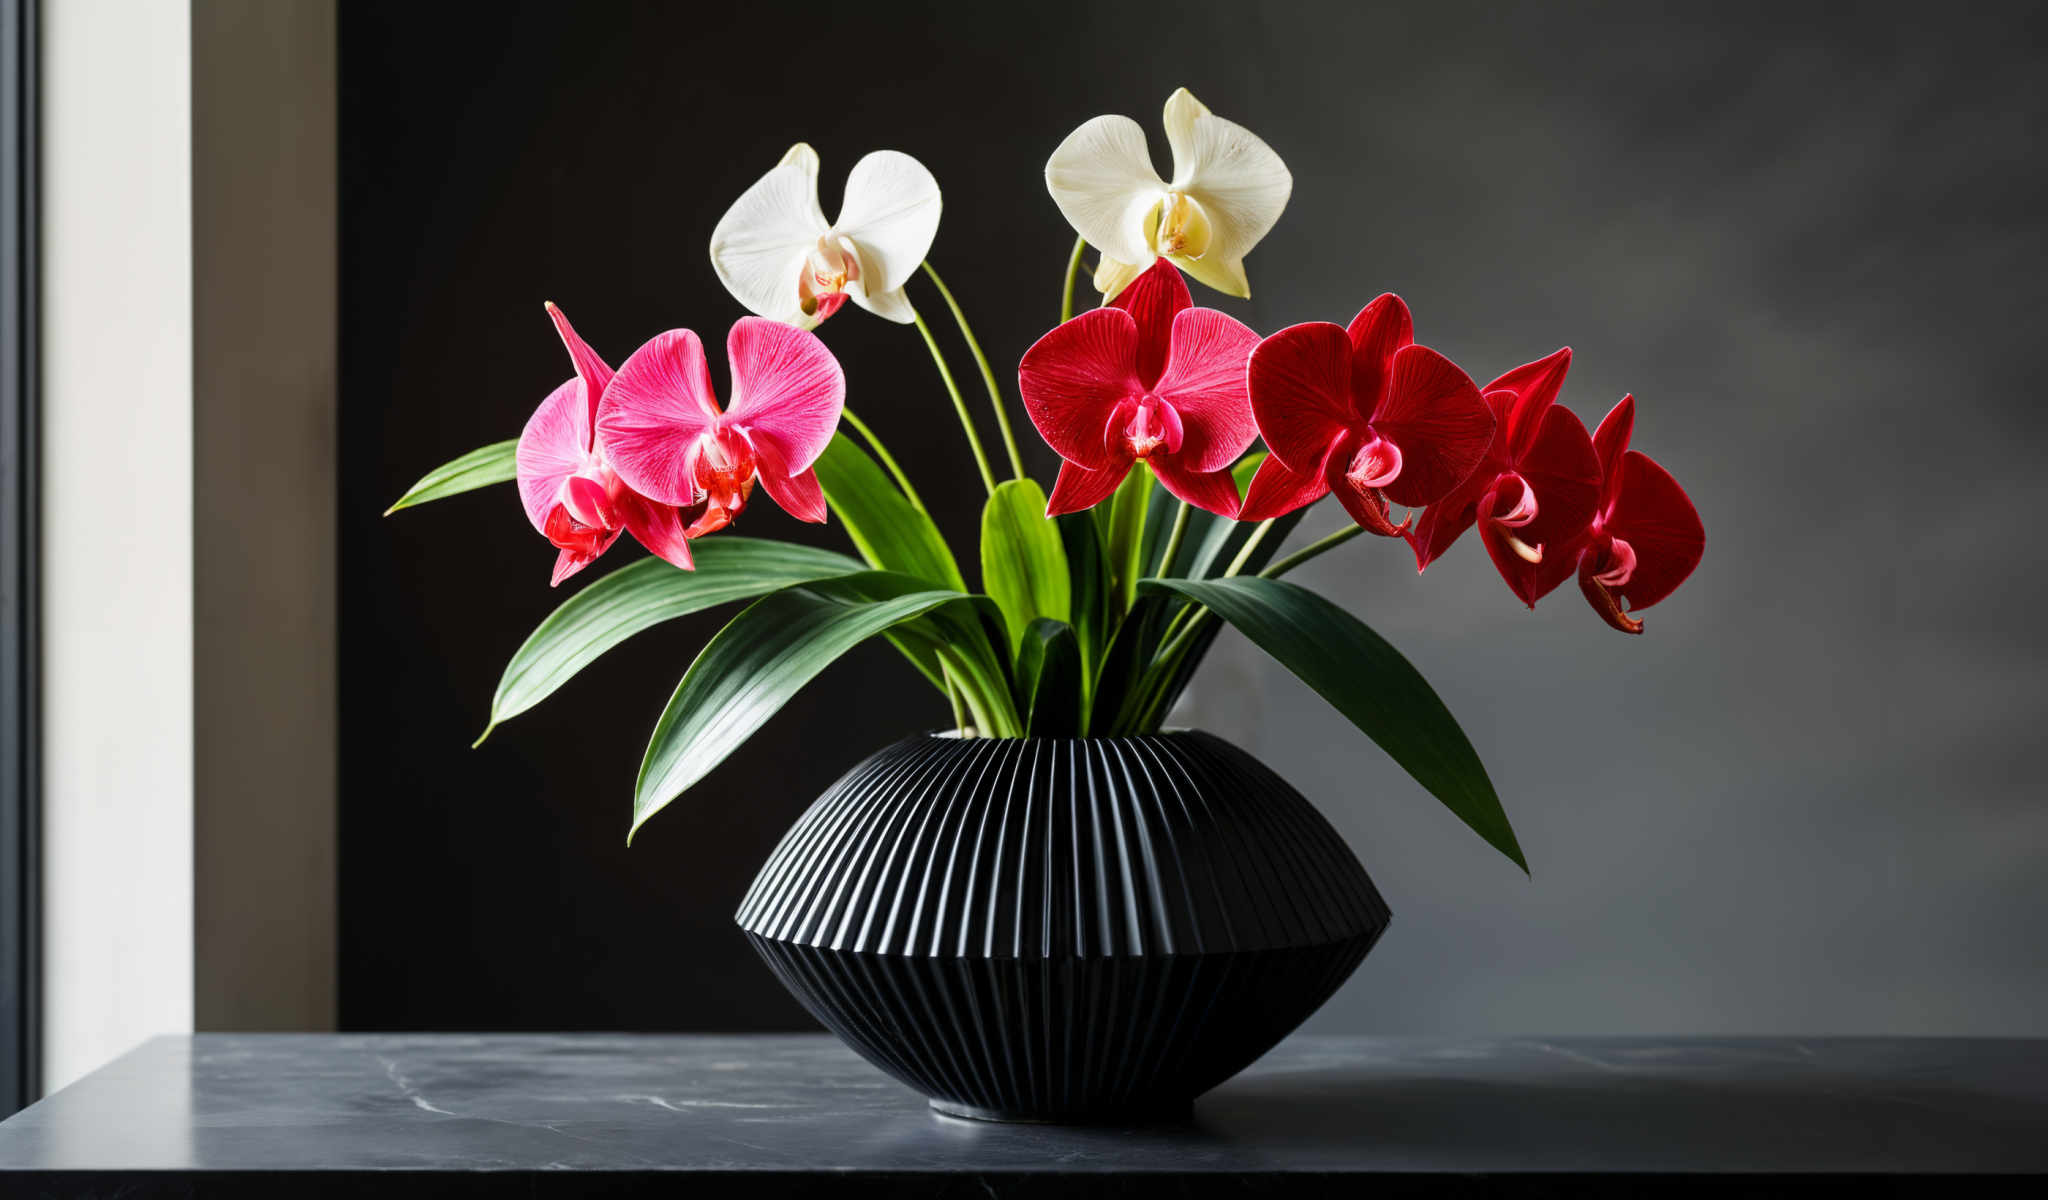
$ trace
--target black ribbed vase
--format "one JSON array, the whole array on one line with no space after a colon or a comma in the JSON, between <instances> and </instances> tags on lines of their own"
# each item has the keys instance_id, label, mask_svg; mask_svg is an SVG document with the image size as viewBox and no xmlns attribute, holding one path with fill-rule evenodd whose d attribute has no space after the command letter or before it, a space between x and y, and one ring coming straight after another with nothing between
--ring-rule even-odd
<instances>
[{"instance_id":1,"label":"black ribbed vase","mask_svg":"<svg viewBox=\"0 0 2048 1200\"><path fill-rule=\"evenodd\" d=\"M991 1120L1090 1121L1185 1115L1193 1098L1249 1065L1317 1009L1352 972L1388 924L1389 910L1340 836L1298 792L1244 751L1205 733L1076 739L970 739L920 734L879 752L838 780L794 825L757 876L735 918L759 953L809 1011L869 1061L929 1097L942 1112Z\"/></svg>"}]
</instances>

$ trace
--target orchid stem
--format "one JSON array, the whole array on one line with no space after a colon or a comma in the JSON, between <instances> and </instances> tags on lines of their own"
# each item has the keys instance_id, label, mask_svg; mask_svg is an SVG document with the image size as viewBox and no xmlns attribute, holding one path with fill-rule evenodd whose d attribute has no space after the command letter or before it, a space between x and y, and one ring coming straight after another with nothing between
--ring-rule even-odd
<instances>
[{"instance_id":1,"label":"orchid stem","mask_svg":"<svg viewBox=\"0 0 2048 1200\"><path fill-rule=\"evenodd\" d=\"M896 481L912 504L921 512L927 511L913 484L878 437L850 408L842 407L842 416L864 439Z\"/></svg>"},{"instance_id":2,"label":"orchid stem","mask_svg":"<svg viewBox=\"0 0 2048 1200\"><path fill-rule=\"evenodd\" d=\"M1264 538L1271 530L1277 518L1269 518L1260 523L1248 538L1226 570L1223 577L1235 577L1248 561Z\"/></svg>"},{"instance_id":3,"label":"orchid stem","mask_svg":"<svg viewBox=\"0 0 2048 1200\"><path fill-rule=\"evenodd\" d=\"M1365 528L1354 523L1338 529L1306 547L1270 565L1258 574L1262 578L1276 578L1365 532Z\"/></svg>"},{"instance_id":4,"label":"orchid stem","mask_svg":"<svg viewBox=\"0 0 2048 1200\"><path fill-rule=\"evenodd\" d=\"M978 366L1000 429L1015 478L1024 480L1027 476L1012 425L990 364L953 294L930 263L926 261L921 266L936 286L952 314Z\"/></svg>"},{"instance_id":5,"label":"orchid stem","mask_svg":"<svg viewBox=\"0 0 2048 1200\"><path fill-rule=\"evenodd\" d=\"M1132 712L1133 720L1142 725L1152 721L1161 689L1170 683L1178 668L1178 659L1206 626L1215 619L1213 612L1205 607L1197 607L1187 624L1176 633L1170 624L1165 643L1155 657L1137 694L1140 698ZM1273 563L1257 574L1259 578L1274 579L1364 533L1364 527L1353 524L1340 528L1294 553ZM1268 520L1257 529L1225 576L1235 576L1248 559L1254 544L1270 528L1272 521ZM1161 720L1166 715L1162 712L1155 715Z\"/></svg>"},{"instance_id":6,"label":"orchid stem","mask_svg":"<svg viewBox=\"0 0 2048 1200\"><path fill-rule=\"evenodd\" d=\"M1062 324L1073 317L1073 294L1076 278L1086 246L1085 238L1077 237L1074 244L1066 269L1062 292L1061 311Z\"/></svg>"},{"instance_id":7,"label":"orchid stem","mask_svg":"<svg viewBox=\"0 0 2048 1200\"><path fill-rule=\"evenodd\" d=\"M923 337L945 387L950 395L974 456L987 492L992 496L996 489L996 481L980 438L955 379L931 330L920 314L913 309L913 321Z\"/></svg>"},{"instance_id":8,"label":"orchid stem","mask_svg":"<svg viewBox=\"0 0 2048 1200\"><path fill-rule=\"evenodd\" d=\"M1160 558L1153 573L1154 577L1166 577L1182 545L1190 517L1190 505L1184 500L1179 503L1174 521Z\"/></svg>"}]
</instances>

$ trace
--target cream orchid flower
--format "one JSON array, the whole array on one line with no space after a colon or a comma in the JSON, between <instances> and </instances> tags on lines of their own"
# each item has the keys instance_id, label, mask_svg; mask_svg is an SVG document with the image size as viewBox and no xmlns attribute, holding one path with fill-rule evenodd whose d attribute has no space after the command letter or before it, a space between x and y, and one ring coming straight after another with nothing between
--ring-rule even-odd
<instances>
[{"instance_id":1,"label":"cream orchid flower","mask_svg":"<svg viewBox=\"0 0 2048 1200\"><path fill-rule=\"evenodd\" d=\"M885 149L861 157L848 176L839 220L827 223L817 197L818 157L808 144L799 143L733 203L713 232L709 255L721 281L738 301L754 313L807 330L824 321L847 300L892 321L909 325L916 314L901 289L923 260L935 236L941 213L941 194L933 175L911 155Z\"/></svg>"},{"instance_id":2,"label":"cream orchid flower","mask_svg":"<svg viewBox=\"0 0 2048 1200\"><path fill-rule=\"evenodd\" d=\"M1164 122L1175 169L1171 183L1160 180L1153 167L1142 126L1119 114L1096 117L1074 130L1054 152L1044 169L1049 192L1076 232L1102 254L1094 282L1108 301L1162 256L1213 289L1238 297L1250 295L1242 259L1275 224L1291 193L1291 175L1280 158L1262 140L1237 124L1215 116L1183 87L1166 100Z\"/></svg>"}]
</instances>

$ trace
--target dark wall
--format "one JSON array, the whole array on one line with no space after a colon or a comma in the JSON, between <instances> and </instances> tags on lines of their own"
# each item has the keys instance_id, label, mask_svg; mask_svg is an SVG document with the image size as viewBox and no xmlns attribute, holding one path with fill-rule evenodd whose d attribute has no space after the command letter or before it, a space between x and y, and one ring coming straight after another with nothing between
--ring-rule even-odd
<instances>
[{"instance_id":1,"label":"dark wall","mask_svg":"<svg viewBox=\"0 0 2048 1200\"><path fill-rule=\"evenodd\" d=\"M376 514L424 469L517 429L567 367L540 309L552 298L614 363L659 329L692 326L715 346L737 312L705 261L709 231L728 203L797 139L819 149L827 212L852 161L880 146L917 154L945 187L946 215L934 252L1004 372L1052 320L1069 234L1038 173L1058 138L1092 114L1123 111L1151 128L1175 85L1264 135L1296 173L1293 205L1249 264L1255 300L1199 296L1260 328L1347 316L1382 289L1406 295L1425 339L1483 378L1569 342L1578 353L1564 399L1591 424L1626 390L1642 402L1637 440L1689 485L1710 529L1703 571L1632 640L1606 631L1567 587L1532 615L1515 604L1471 544L1419 579L1403 547L1359 542L1302 574L1370 619L1429 674L1491 764L1536 872L1523 880L1294 682L1227 635L1191 699L1188 718L1254 749L1325 807L1378 878L1397 915L1389 937L1318 1022L1325 1029L1522 1031L1857 1030L2048 1033L2045 774L2037 753L2048 645L2039 623L2043 342L2043 22L2033 7L1741 7L1418 5L446 5L354 2L343 7L342 1021L347 1028L776 1028L807 1024L728 924L750 874L803 805L866 751L944 715L884 647L835 668L626 850L630 788L647 732L716 613L651 631L470 751L503 660L562 597L545 586L552 555L504 488L381 520ZM848 308L822 331L847 368L851 401L908 462L958 545L970 545L980 491L916 335ZM761 503L743 531L838 544ZM639 553L626 542L571 589Z\"/></svg>"}]
</instances>

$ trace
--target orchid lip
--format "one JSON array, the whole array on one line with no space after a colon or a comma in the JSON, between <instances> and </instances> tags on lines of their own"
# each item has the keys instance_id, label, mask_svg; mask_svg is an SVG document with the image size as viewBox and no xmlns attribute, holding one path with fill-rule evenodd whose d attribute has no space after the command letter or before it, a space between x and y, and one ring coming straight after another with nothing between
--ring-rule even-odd
<instances>
[{"instance_id":1,"label":"orchid lip","mask_svg":"<svg viewBox=\"0 0 2048 1200\"><path fill-rule=\"evenodd\" d=\"M1538 514L1538 506L1534 490L1519 473L1510 471L1500 475L1487 494L1489 519L1499 525L1510 528L1520 528L1532 522ZM1501 490L1506 485L1512 485L1519 488L1518 498L1508 512L1494 515L1492 510L1498 506Z\"/></svg>"},{"instance_id":2,"label":"orchid lip","mask_svg":"<svg viewBox=\"0 0 2048 1200\"><path fill-rule=\"evenodd\" d=\"M1626 540L1618 538L1610 538L1611 565L1594 576L1595 581L1609 588L1618 588L1626 585L1632 577L1637 563L1636 553Z\"/></svg>"},{"instance_id":3,"label":"orchid lip","mask_svg":"<svg viewBox=\"0 0 2048 1200\"><path fill-rule=\"evenodd\" d=\"M1393 482L1400 474L1403 462L1400 449L1393 443L1374 433L1372 440L1356 451L1345 477L1352 485L1361 489L1381 489Z\"/></svg>"}]
</instances>

